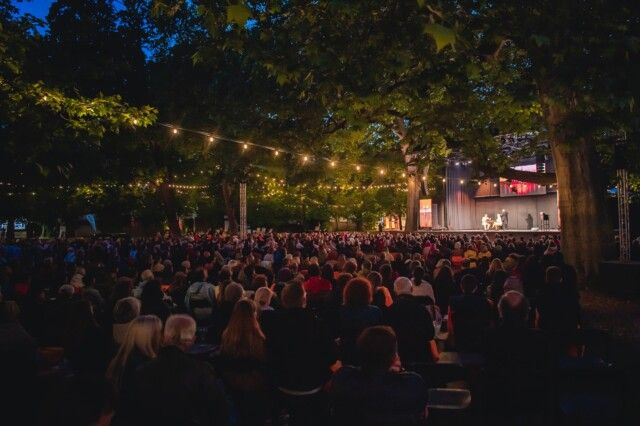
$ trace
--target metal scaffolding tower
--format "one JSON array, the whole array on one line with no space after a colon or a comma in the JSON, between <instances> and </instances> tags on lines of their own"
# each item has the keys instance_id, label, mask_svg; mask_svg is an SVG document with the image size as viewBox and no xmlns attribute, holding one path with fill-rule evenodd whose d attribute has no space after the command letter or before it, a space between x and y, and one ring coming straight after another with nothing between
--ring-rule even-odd
<instances>
[{"instance_id":1,"label":"metal scaffolding tower","mask_svg":"<svg viewBox=\"0 0 640 426\"><path fill-rule=\"evenodd\" d=\"M630 261L630 229L629 206L628 177L628 173L626 169L618 169L617 172L618 181L617 190L618 212L619 224L618 231L620 254L620 261L625 262Z\"/></svg>"},{"instance_id":2,"label":"metal scaffolding tower","mask_svg":"<svg viewBox=\"0 0 640 426\"><path fill-rule=\"evenodd\" d=\"M246 183L239 183L239 196L240 200L239 201L240 207L239 211L240 221L240 237L242 238L246 237L247 233L247 204Z\"/></svg>"}]
</instances>

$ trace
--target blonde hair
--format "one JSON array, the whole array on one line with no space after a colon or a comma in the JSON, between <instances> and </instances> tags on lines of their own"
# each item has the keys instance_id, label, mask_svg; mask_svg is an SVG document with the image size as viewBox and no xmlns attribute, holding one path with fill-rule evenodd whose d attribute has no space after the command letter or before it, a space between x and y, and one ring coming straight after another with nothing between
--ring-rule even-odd
<instances>
[{"instance_id":1,"label":"blonde hair","mask_svg":"<svg viewBox=\"0 0 640 426\"><path fill-rule=\"evenodd\" d=\"M117 353L110 364L106 374L107 378L118 388L123 373L132 351L135 348L145 356L149 358L156 358L159 349L162 326L162 322L157 316L151 315L139 316L132 320L128 327L123 341Z\"/></svg>"},{"instance_id":2,"label":"blonde hair","mask_svg":"<svg viewBox=\"0 0 640 426\"><path fill-rule=\"evenodd\" d=\"M269 306L274 292L267 287L261 287L256 290L254 297L254 301L260 306L264 307Z\"/></svg>"},{"instance_id":3,"label":"blonde hair","mask_svg":"<svg viewBox=\"0 0 640 426\"><path fill-rule=\"evenodd\" d=\"M503 264L501 260L498 258L494 258L491 262L488 270L489 272L493 272L499 270L504 270Z\"/></svg>"},{"instance_id":4,"label":"blonde hair","mask_svg":"<svg viewBox=\"0 0 640 426\"><path fill-rule=\"evenodd\" d=\"M229 323L222 336L221 347L221 353L235 357L265 359L265 337L257 320L257 312L255 303L249 299L244 299L237 302L234 307Z\"/></svg>"},{"instance_id":5,"label":"blonde hair","mask_svg":"<svg viewBox=\"0 0 640 426\"><path fill-rule=\"evenodd\" d=\"M165 324L163 339L163 346L176 346L182 349L186 349L193 343L196 332L196 322L191 316L183 314L169 316Z\"/></svg>"}]
</instances>

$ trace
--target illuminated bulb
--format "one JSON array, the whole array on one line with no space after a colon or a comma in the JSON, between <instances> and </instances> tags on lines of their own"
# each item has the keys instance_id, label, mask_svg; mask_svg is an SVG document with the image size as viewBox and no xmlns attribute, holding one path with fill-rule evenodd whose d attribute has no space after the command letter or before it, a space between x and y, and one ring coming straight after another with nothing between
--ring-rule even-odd
<instances>
[{"instance_id":1,"label":"illuminated bulb","mask_svg":"<svg viewBox=\"0 0 640 426\"><path fill-rule=\"evenodd\" d=\"M248 149L248 144L244 143L243 145L243 149L245 150Z\"/></svg>"},{"instance_id":2,"label":"illuminated bulb","mask_svg":"<svg viewBox=\"0 0 640 426\"><path fill-rule=\"evenodd\" d=\"M174 128L175 129L172 129L173 134L177 134L178 133L178 129Z\"/></svg>"},{"instance_id":3,"label":"illuminated bulb","mask_svg":"<svg viewBox=\"0 0 640 426\"><path fill-rule=\"evenodd\" d=\"M330 164L331 167L335 167L336 163L335 161L331 161Z\"/></svg>"},{"instance_id":4,"label":"illuminated bulb","mask_svg":"<svg viewBox=\"0 0 640 426\"><path fill-rule=\"evenodd\" d=\"M495 183L494 182L493 187L497 187L497 184Z\"/></svg>"},{"instance_id":5,"label":"illuminated bulb","mask_svg":"<svg viewBox=\"0 0 640 426\"><path fill-rule=\"evenodd\" d=\"M427 177L423 176L420 178L424 181L427 179L425 178Z\"/></svg>"},{"instance_id":6,"label":"illuminated bulb","mask_svg":"<svg viewBox=\"0 0 640 426\"><path fill-rule=\"evenodd\" d=\"M42 99L44 100L42 101L47 101L48 99L49 98L45 95L45 97L44 95Z\"/></svg>"},{"instance_id":7,"label":"illuminated bulb","mask_svg":"<svg viewBox=\"0 0 640 426\"><path fill-rule=\"evenodd\" d=\"M209 138L209 142L212 143L214 142L214 137L210 136Z\"/></svg>"},{"instance_id":8,"label":"illuminated bulb","mask_svg":"<svg viewBox=\"0 0 640 426\"><path fill-rule=\"evenodd\" d=\"M406 178L406 173L403 172L402 175L403 178Z\"/></svg>"},{"instance_id":9,"label":"illuminated bulb","mask_svg":"<svg viewBox=\"0 0 640 426\"><path fill-rule=\"evenodd\" d=\"M275 149L274 154L276 157L279 156L279 152L280 151L276 150Z\"/></svg>"},{"instance_id":10,"label":"illuminated bulb","mask_svg":"<svg viewBox=\"0 0 640 426\"><path fill-rule=\"evenodd\" d=\"M455 166L459 166L460 164L460 162L455 162Z\"/></svg>"},{"instance_id":11,"label":"illuminated bulb","mask_svg":"<svg viewBox=\"0 0 640 426\"><path fill-rule=\"evenodd\" d=\"M443 183L446 182L446 178L443 178L442 181Z\"/></svg>"},{"instance_id":12,"label":"illuminated bulb","mask_svg":"<svg viewBox=\"0 0 640 426\"><path fill-rule=\"evenodd\" d=\"M385 170L383 169L381 169L379 173L381 174L379 175L384 175L385 174Z\"/></svg>"},{"instance_id":13,"label":"illuminated bulb","mask_svg":"<svg viewBox=\"0 0 640 426\"><path fill-rule=\"evenodd\" d=\"M138 125L139 122L138 119L134 119L133 122L134 125Z\"/></svg>"},{"instance_id":14,"label":"illuminated bulb","mask_svg":"<svg viewBox=\"0 0 640 426\"><path fill-rule=\"evenodd\" d=\"M308 156L305 155L303 158L303 162L307 162L308 160Z\"/></svg>"},{"instance_id":15,"label":"illuminated bulb","mask_svg":"<svg viewBox=\"0 0 640 426\"><path fill-rule=\"evenodd\" d=\"M460 184L464 184L464 180L461 179L460 182Z\"/></svg>"},{"instance_id":16,"label":"illuminated bulb","mask_svg":"<svg viewBox=\"0 0 640 426\"><path fill-rule=\"evenodd\" d=\"M360 165L357 165L356 167L356 171L360 171L361 169Z\"/></svg>"}]
</instances>

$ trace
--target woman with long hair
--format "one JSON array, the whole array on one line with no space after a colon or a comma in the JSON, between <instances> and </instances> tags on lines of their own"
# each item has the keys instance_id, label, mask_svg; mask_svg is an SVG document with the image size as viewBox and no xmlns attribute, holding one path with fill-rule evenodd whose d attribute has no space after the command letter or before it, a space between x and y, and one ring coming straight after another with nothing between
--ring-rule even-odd
<instances>
[{"instance_id":1,"label":"woman with long hair","mask_svg":"<svg viewBox=\"0 0 640 426\"><path fill-rule=\"evenodd\" d=\"M246 299L240 299L234 306L230 320L222 335L220 355L218 359L218 368L236 406L239 425L247 425L264 423L269 414L270 401L269 396L270 391L267 378L265 338L257 319L257 307L253 301Z\"/></svg>"},{"instance_id":2,"label":"woman with long hair","mask_svg":"<svg viewBox=\"0 0 640 426\"><path fill-rule=\"evenodd\" d=\"M155 315L143 315L135 318L129 325L121 346L109 365L106 376L118 394L118 406L113 424L126 424L133 414L134 409L135 381L135 374L138 367L157 356L160 346L162 331L162 321Z\"/></svg>"}]
</instances>

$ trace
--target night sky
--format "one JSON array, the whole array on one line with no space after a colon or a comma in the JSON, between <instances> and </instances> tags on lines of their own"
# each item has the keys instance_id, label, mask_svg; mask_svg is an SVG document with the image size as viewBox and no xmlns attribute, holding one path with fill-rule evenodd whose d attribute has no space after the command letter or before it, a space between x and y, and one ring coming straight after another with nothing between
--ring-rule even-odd
<instances>
[{"instance_id":1,"label":"night sky","mask_svg":"<svg viewBox=\"0 0 640 426\"><path fill-rule=\"evenodd\" d=\"M50 6L54 0L37 0L23 1L19 2L15 0L12 0L13 4L23 13L29 13L41 19L45 19L48 12Z\"/></svg>"}]
</instances>

